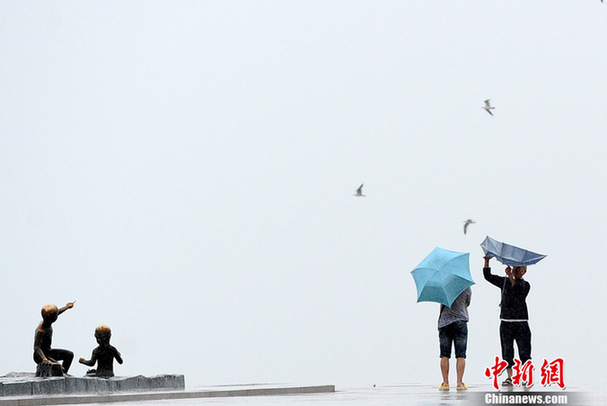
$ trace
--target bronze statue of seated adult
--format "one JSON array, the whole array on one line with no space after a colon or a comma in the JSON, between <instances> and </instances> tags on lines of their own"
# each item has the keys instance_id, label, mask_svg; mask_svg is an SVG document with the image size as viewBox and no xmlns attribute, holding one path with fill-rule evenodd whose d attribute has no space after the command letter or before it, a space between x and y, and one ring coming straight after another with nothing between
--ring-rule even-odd
<instances>
[{"instance_id":1,"label":"bronze statue of seated adult","mask_svg":"<svg viewBox=\"0 0 607 406\"><path fill-rule=\"evenodd\" d=\"M63 376L68 373L70 367L74 356L73 352L63 349L55 349L51 348L53 331L52 325L63 312L74 307L75 301L66 304L64 307L60 308L53 304L46 305L42 308L41 313L43 319L38 326L35 333L33 358L37 365L36 376Z\"/></svg>"}]
</instances>

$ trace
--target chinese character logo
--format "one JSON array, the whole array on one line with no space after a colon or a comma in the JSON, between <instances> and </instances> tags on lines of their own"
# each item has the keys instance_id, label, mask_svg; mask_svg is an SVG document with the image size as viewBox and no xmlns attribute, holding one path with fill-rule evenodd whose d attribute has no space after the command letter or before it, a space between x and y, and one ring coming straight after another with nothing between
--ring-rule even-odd
<instances>
[{"instance_id":1,"label":"chinese character logo","mask_svg":"<svg viewBox=\"0 0 607 406\"><path fill-rule=\"evenodd\" d=\"M565 389L564 374L564 360L560 357L551 362L544 359L540 370L541 376L541 385L548 386L555 384L562 389ZM534 383L534 377L533 373L535 369L531 360L527 360L523 365L520 360L515 359L512 369L512 386L518 386L531 387ZM496 356L493 366L485 368L485 376L493 379L493 387L499 391L498 377L508 366L507 362L502 360Z\"/></svg>"},{"instance_id":2,"label":"chinese character logo","mask_svg":"<svg viewBox=\"0 0 607 406\"><path fill-rule=\"evenodd\" d=\"M497 390L499 390L498 377L508 365L506 361L500 360L500 358L496 356L495 358L495 362L494 366L486 368L485 376L489 377L493 376L493 387Z\"/></svg>"},{"instance_id":3,"label":"chinese character logo","mask_svg":"<svg viewBox=\"0 0 607 406\"><path fill-rule=\"evenodd\" d=\"M544 359L541 369L541 384L544 386L548 386L554 383L558 385L561 389L565 388L563 373L564 369L564 361L562 358L558 358L550 363Z\"/></svg>"}]
</instances>

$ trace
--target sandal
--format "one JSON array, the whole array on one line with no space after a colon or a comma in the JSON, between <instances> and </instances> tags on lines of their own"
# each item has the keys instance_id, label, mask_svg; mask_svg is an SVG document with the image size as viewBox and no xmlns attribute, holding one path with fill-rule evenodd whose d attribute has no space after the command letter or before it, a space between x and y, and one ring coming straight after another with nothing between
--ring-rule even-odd
<instances>
[{"instance_id":1,"label":"sandal","mask_svg":"<svg viewBox=\"0 0 607 406\"><path fill-rule=\"evenodd\" d=\"M444 385L442 382L439 387L439 390L442 391L449 391L449 385Z\"/></svg>"},{"instance_id":2,"label":"sandal","mask_svg":"<svg viewBox=\"0 0 607 406\"><path fill-rule=\"evenodd\" d=\"M507 379L503 381L502 386L509 386L507 387L513 386L512 380L511 378L507 378Z\"/></svg>"}]
</instances>

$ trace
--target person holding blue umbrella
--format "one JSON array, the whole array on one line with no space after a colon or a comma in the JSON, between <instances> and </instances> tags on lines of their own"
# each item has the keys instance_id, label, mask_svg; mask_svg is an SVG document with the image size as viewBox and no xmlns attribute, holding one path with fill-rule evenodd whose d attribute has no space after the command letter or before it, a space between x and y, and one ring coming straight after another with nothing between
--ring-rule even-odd
<instances>
[{"instance_id":1,"label":"person holding blue umbrella","mask_svg":"<svg viewBox=\"0 0 607 406\"><path fill-rule=\"evenodd\" d=\"M467 388L463 381L463 377L466 364L466 357L468 330L467 325L469 319L468 308L471 302L471 288L468 287L457 297L450 307L441 304L440 313L438 323L440 354L440 367L443 381L438 389L445 391L449 391L449 371L450 367L449 363L453 346L455 350L457 385L457 390L466 390Z\"/></svg>"},{"instance_id":2,"label":"person holding blue umbrella","mask_svg":"<svg viewBox=\"0 0 607 406\"><path fill-rule=\"evenodd\" d=\"M506 277L491 274L490 262L491 256L484 256L485 263L483 270L484 277L488 282L501 289L500 316L500 340L503 360L508 363L507 372L508 378L503 382L503 386L512 386L512 368L514 364L514 342L516 341L521 364L531 359L531 332L528 321L529 315L526 300L531 287L529 283L523 279L527 269L526 265L507 266L505 270Z\"/></svg>"},{"instance_id":3,"label":"person holding blue umbrella","mask_svg":"<svg viewBox=\"0 0 607 406\"><path fill-rule=\"evenodd\" d=\"M418 302L427 301L440 303L441 307L438 325L440 350L440 364L443 381L440 386L439 390L449 390L449 360L451 355L452 347L455 347L457 378L457 390L465 390L466 386L462 381L464 373L467 343L467 323L469 318L467 309L471 300L471 286L475 283L472 278L469 267L469 253L456 252L437 247L411 272L416 285Z\"/></svg>"},{"instance_id":4,"label":"person holding blue umbrella","mask_svg":"<svg viewBox=\"0 0 607 406\"><path fill-rule=\"evenodd\" d=\"M474 284L469 268L469 253L456 252L436 247L411 273L415 281L418 294L417 302L426 301L441 303L440 315L438 323L440 351L440 365L443 381L440 386L440 390L449 390L449 362L453 346L455 348L457 379L457 390L466 390L466 385L462 382L465 366L467 343L467 323L469 318L467 309L471 300L471 291L470 286Z\"/></svg>"}]
</instances>

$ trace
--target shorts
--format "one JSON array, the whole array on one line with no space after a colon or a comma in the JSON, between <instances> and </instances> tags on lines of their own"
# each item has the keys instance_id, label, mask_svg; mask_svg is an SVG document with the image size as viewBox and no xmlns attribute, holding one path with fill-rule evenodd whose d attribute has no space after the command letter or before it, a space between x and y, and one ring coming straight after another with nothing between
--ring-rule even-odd
<instances>
[{"instance_id":1,"label":"shorts","mask_svg":"<svg viewBox=\"0 0 607 406\"><path fill-rule=\"evenodd\" d=\"M467 342L468 329L467 328L467 321L457 321L440 328L439 330L440 357L450 358L453 345L455 349L455 358L466 358Z\"/></svg>"}]
</instances>

